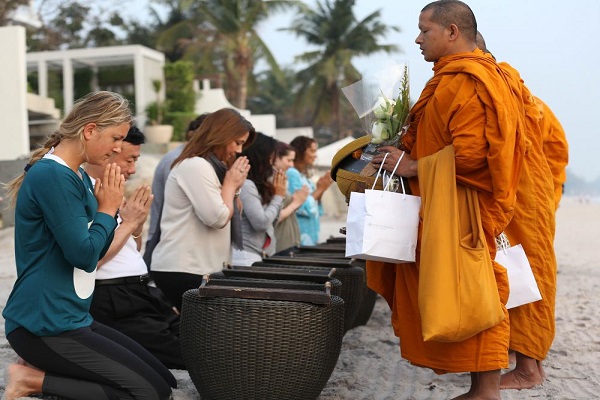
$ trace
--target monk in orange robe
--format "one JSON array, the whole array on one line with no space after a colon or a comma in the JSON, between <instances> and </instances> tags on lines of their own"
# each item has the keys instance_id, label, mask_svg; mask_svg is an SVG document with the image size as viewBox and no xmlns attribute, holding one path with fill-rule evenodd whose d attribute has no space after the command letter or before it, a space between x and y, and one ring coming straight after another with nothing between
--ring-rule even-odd
<instances>
[{"instance_id":1,"label":"monk in orange robe","mask_svg":"<svg viewBox=\"0 0 600 400\"><path fill-rule=\"evenodd\" d=\"M421 12L419 19L419 34L416 40L426 61L434 62L434 75L424 89L418 101L411 110L409 131L403 138L401 146L407 151L396 171L396 175L408 177L413 194L420 194L418 177L419 159L429 156L452 144L455 150L456 182L477 190L483 228L491 259L495 257L495 239L506 227L512 217L525 149L525 143L521 134L524 125L523 114L518 101L502 76L494 59L476 48L475 39L477 29L474 15L468 5L456 0L442 0L428 4ZM395 333L400 337L401 355L415 365L431 368L438 373L455 372L471 372L471 389L457 399L500 399L500 369L508 367L509 321L507 311L504 307L505 319L497 325L461 342L446 343L423 340L418 300L419 262L418 247L416 264L393 264L367 261L367 284L386 299L392 310L392 323ZM504 305L508 297L508 281L505 268L494 262L493 267L500 299ZM381 156L376 156L373 161L376 165L382 162L384 152L390 153L384 164L385 170L392 171L401 153L399 149L384 146Z\"/></svg>"},{"instance_id":2,"label":"monk in orange robe","mask_svg":"<svg viewBox=\"0 0 600 400\"><path fill-rule=\"evenodd\" d=\"M543 151L551 171L554 185L554 193L555 207L557 210L562 197L564 184L566 180L566 167L568 163L568 145L564 129L555 115L547 105L543 101L534 96L536 103L541 110L542 116L541 129L543 140Z\"/></svg>"},{"instance_id":3,"label":"monk in orange robe","mask_svg":"<svg viewBox=\"0 0 600 400\"><path fill-rule=\"evenodd\" d=\"M523 82L518 72L507 63L499 63L500 67L514 91L521 96L526 118L526 135L528 147L518 191L514 217L505 231L512 245L522 244L529 261L542 296L542 300L510 309L510 341L509 348L516 353L516 368L501 376L501 389L526 389L542 383L544 374L541 362L546 357L555 336L555 303L557 266L554 249L555 223L555 211L562 195L562 185L567 177L565 169L568 159L568 148L564 131L555 116L543 102L533 96ZM477 41L478 47L487 52L486 46L482 36L478 32Z\"/></svg>"}]
</instances>

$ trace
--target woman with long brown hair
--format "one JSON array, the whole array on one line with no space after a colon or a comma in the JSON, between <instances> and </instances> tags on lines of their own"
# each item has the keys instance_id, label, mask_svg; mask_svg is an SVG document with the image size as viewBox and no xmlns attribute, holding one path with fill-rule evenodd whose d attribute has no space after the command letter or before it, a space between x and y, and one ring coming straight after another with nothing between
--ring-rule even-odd
<instances>
[{"instance_id":1,"label":"woman with long brown hair","mask_svg":"<svg viewBox=\"0 0 600 400\"><path fill-rule=\"evenodd\" d=\"M200 285L203 275L221 271L224 264L231 261L232 246L242 250L241 218L238 206L240 191L250 169L248 158L236 156L254 140L255 131L251 124L235 110L226 108L210 113L198 128L179 156L174 162L165 187L165 199L160 223L161 238L152 255L152 276L169 300L180 310L183 292Z\"/></svg>"},{"instance_id":2,"label":"woman with long brown hair","mask_svg":"<svg viewBox=\"0 0 600 400\"><path fill-rule=\"evenodd\" d=\"M273 255L275 251L276 240L274 232L274 224L280 213L281 207L287 188L287 182L284 171L274 170L274 164L277 140L259 132L253 144L241 154L247 157L252 166L248 176L243 186L240 198L243 205L242 221L243 249L233 249L232 260L234 265L242 265L249 266L267 256Z\"/></svg>"}]
</instances>

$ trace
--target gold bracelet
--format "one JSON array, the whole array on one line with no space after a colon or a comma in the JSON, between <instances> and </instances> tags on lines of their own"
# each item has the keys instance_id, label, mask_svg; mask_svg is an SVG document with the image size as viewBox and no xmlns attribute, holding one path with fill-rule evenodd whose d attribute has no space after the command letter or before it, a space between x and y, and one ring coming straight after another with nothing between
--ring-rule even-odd
<instances>
[{"instance_id":1,"label":"gold bracelet","mask_svg":"<svg viewBox=\"0 0 600 400\"><path fill-rule=\"evenodd\" d=\"M142 236L142 232L139 233L141 234L137 235L137 236L132 233L132 237L135 239L137 239L141 237Z\"/></svg>"}]
</instances>

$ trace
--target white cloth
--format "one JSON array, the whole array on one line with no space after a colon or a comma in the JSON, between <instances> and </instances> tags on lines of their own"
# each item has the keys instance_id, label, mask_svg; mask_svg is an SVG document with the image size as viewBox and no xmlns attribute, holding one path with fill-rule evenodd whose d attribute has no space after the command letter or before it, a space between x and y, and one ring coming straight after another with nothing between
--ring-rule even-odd
<instances>
[{"instance_id":1,"label":"white cloth","mask_svg":"<svg viewBox=\"0 0 600 400\"><path fill-rule=\"evenodd\" d=\"M161 220L161 240L153 252L152 270L162 272L180 272L201 275L221 271L224 263L230 263L231 255L231 233L228 209L221 196L221 184L212 166L204 158L195 157L184 160L173 168L167 179L165 190L165 200Z\"/></svg>"},{"instance_id":2,"label":"white cloth","mask_svg":"<svg viewBox=\"0 0 600 400\"><path fill-rule=\"evenodd\" d=\"M262 257L259 255L249 251L234 249L233 247L232 252L232 259L231 264L235 266L252 266L253 263L262 261Z\"/></svg>"},{"instance_id":3,"label":"white cloth","mask_svg":"<svg viewBox=\"0 0 600 400\"><path fill-rule=\"evenodd\" d=\"M125 243L121 250L115 254L113 258L106 262L99 268L97 269L96 280L110 279L122 277L143 275L147 273L147 268L141 254L137 249L137 244L131 235ZM118 224L117 230L118 230L122 221L119 215L117 220Z\"/></svg>"}]
</instances>

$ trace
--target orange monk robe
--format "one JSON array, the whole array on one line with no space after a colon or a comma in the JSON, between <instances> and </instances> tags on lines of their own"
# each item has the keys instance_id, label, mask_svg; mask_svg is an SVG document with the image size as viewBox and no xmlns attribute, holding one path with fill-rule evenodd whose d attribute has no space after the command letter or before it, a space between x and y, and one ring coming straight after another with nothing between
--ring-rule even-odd
<instances>
[{"instance_id":1,"label":"orange monk robe","mask_svg":"<svg viewBox=\"0 0 600 400\"><path fill-rule=\"evenodd\" d=\"M555 221L555 186L552 172L544 150L545 138L552 135L547 132L542 132L543 128L549 126L542 123L544 117L534 98L523 83L518 72L505 62L499 65L516 92L521 93L526 117L526 134L529 144L517 193L517 201L513 218L505 230L511 244L522 244L532 269L542 296L542 300L510 309L510 348L529 357L539 360L544 359L552 344L555 334L555 303L557 266L554 249ZM560 160L564 159L564 155L560 154Z\"/></svg>"},{"instance_id":2,"label":"orange monk robe","mask_svg":"<svg viewBox=\"0 0 600 400\"><path fill-rule=\"evenodd\" d=\"M566 180L566 166L568 163L568 145L565 132L557 118L548 106L538 98L534 98L542 113L541 130L543 141L543 151L552 173L554 185L555 208L558 208L559 203L563 193L563 185Z\"/></svg>"},{"instance_id":3,"label":"orange monk robe","mask_svg":"<svg viewBox=\"0 0 600 400\"><path fill-rule=\"evenodd\" d=\"M503 231L512 216L525 145L520 133L524 123L516 100L497 70L497 65L492 57L477 49L472 52L443 57L434 65L434 75L423 91L419 100L411 110L411 124L403 145L415 160L434 154L449 144L454 144L457 183L478 189L482 222L492 259L495 254L495 237ZM417 262L409 264L388 264L367 261L367 281L369 286L386 298L392 310L392 323L395 332L400 338L402 356L414 364L431 368L438 372L471 372L495 370L508 367L508 350L509 330L508 311L503 322L464 341L455 343L423 342L418 304L418 282L419 246L417 250ZM494 262L494 270L501 300L505 305L508 295L508 282L505 269ZM411 188L414 194L419 195L418 178L410 178Z\"/></svg>"}]
</instances>

